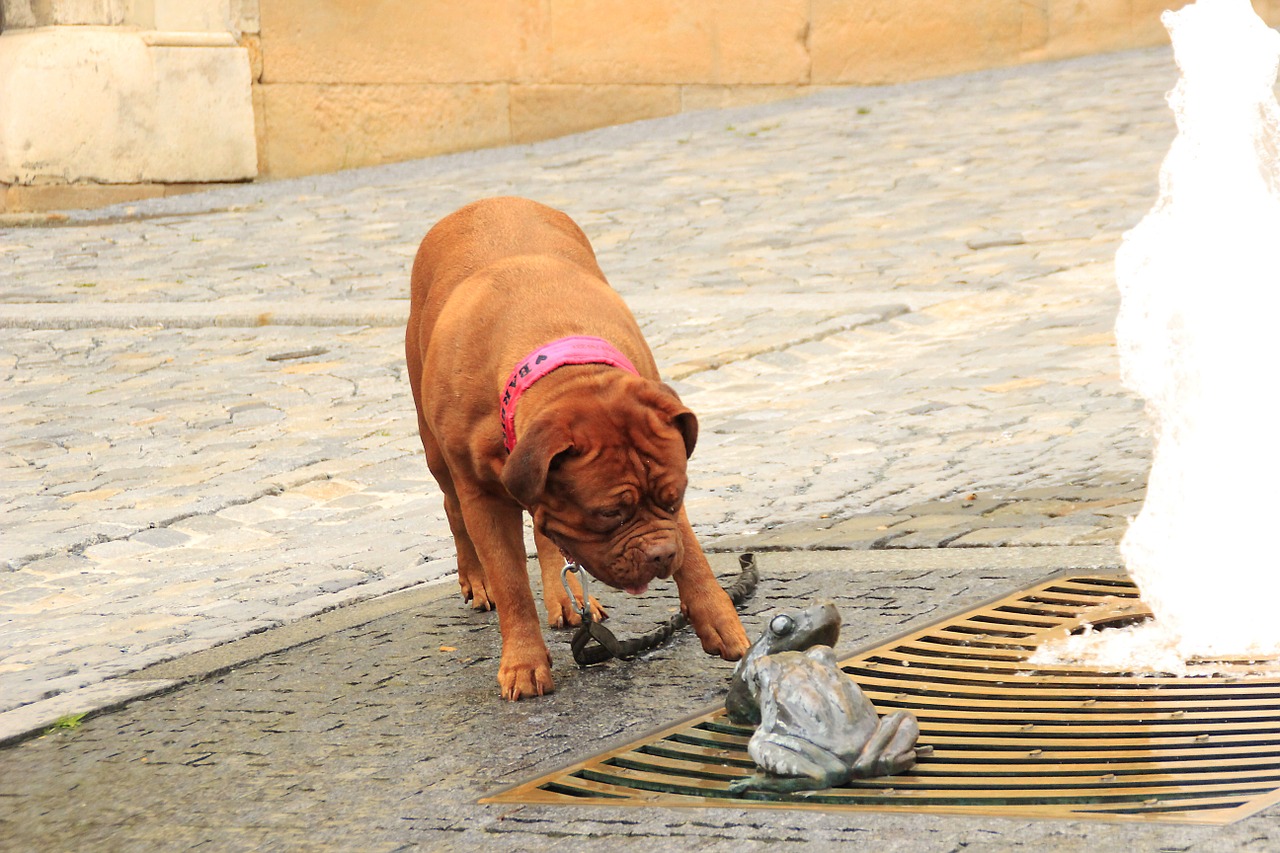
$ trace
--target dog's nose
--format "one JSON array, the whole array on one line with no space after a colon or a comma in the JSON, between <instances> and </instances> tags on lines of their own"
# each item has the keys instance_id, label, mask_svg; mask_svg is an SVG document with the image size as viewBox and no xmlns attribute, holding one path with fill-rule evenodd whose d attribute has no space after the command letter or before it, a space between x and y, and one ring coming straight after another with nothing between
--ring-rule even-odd
<instances>
[{"instance_id":1,"label":"dog's nose","mask_svg":"<svg viewBox=\"0 0 1280 853\"><path fill-rule=\"evenodd\" d=\"M657 577L665 578L669 576L673 568L673 564L677 551L677 543L673 540L661 540L647 545L645 549L645 556L650 568Z\"/></svg>"}]
</instances>

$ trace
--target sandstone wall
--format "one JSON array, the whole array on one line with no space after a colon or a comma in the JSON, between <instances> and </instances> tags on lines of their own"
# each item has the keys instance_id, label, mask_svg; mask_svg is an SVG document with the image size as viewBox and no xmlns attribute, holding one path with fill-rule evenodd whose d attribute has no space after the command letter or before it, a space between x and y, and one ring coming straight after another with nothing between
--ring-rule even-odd
<instances>
[{"instance_id":1,"label":"sandstone wall","mask_svg":"<svg viewBox=\"0 0 1280 853\"><path fill-rule=\"evenodd\" d=\"M553 137L597 127L693 110L786 98L831 86L879 84L1166 43L1159 13L1183 0L536 0L0 0L0 211L80 206L164 194L211 182L292 176ZM1253 0L1255 8L1273 26L1280 24L1280 0Z\"/></svg>"},{"instance_id":2,"label":"sandstone wall","mask_svg":"<svg viewBox=\"0 0 1280 853\"><path fill-rule=\"evenodd\" d=\"M699 109L789 97L821 87L889 83L987 68L1167 43L1160 12L1186 4L1177 0L665 0L367 0L261 0L256 91L261 169L271 176L296 175L480 147L537 140L611 124ZM1255 0L1255 6L1272 25L1280 23L1280 0Z\"/></svg>"}]
</instances>

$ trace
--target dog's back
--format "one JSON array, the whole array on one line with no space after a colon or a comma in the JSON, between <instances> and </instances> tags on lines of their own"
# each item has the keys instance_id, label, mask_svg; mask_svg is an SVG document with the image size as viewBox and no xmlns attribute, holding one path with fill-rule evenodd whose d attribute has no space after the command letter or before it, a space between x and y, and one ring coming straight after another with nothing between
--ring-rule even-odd
<instances>
[{"instance_id":1,"label":"dog's back","mask_svg":"<svg viewBox=\"0 0 1280 853\"><path fill-rule=\"evenodd\" d=\"M560 258L581 267L600 279L604 278L585 234L566 214L530 200L516 197L499 197L481 200L468 205L441 220L424 237L414 261L411 282L411 316L422 312L437 313L440 305L461 282L492 263L512 256L533 254ZM431 324L421 331L428 332Z\"/></svg>"},{"instance_id":2,"label":"dog's back","mask_svg":"<svg viewBox=\"0 0 1280 853\"><path fill-rule=\"evenodd\" d=\"M445 304L460 284L480 271L507 258L531 255L555 258L573 264L601 282L605 281L587 237L568 215L536 202L518 197L496 197L478 201L463 207L438 222L425 236L415 257L411 277L411 302L405 342L410 382L421 418L422 413L421 380L423 362L432 331Z\"/></svg>"}]
</instances>

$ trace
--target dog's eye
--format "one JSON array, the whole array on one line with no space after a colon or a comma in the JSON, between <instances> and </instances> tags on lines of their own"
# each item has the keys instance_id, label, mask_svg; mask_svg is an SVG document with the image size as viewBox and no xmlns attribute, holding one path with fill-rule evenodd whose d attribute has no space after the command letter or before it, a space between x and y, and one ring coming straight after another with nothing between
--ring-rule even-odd
<instances>
[{"instance_id":1,"label":"dog's eye","mask_svg":"<svg viewBox=\"0 0 1280 853\"><path fill-rule=\"evenodd\" d=\"M778 615L770 622L770 632L777 636L786 636L794 630L795 626L794 620L785 615Z\"/></svg>"},{"instance_id":2,"label":"dog's eye","mask_svg":"<svg viewBox=\"0 0 1280 853\"><path fill-rule=\"evenodd\" d=\"M629 514L625 508L612 508L593 511L597 529L606 532L616 530L624 525Z\"/></svg>"}]
</instances>

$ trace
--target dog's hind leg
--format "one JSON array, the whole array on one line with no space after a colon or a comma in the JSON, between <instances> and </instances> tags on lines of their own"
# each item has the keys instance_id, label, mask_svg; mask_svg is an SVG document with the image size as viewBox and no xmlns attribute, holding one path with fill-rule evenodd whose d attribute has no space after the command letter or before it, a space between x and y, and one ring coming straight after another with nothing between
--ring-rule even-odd
<instances>
[{"instance_id":1,"label":"dog's hind leg","mask_svg":"<svg viewBox=\"0 0 1280 853\"><path fill-rule=\"evenodd\" d=\"M488 589L484 569L466 527L451 473L434 437L420 420L420 432L428 465L442 492L445 511L455 544L458 578L463 598L476 610L488 611L494 609L494 601Z\"/></svg>"},{"instance_id":2,"label":"dog's hind leg","mask_svg":"<svg viewBox=\"0 0 1280 853\"><path fill-rule=\"evenodd\" d=\"M572 605L561 581L561 573L565 560L560 549L547 538L535 530L534 537L541 571L544 604L547 614L548 626L555 628L581 625L581 618ZM593 621L600 621L607 618L607 613L595 597L590 596ZM577 578L570 574L568 580L578 606L582 606L582 590Z\"/></svg>"}]
</instances>

